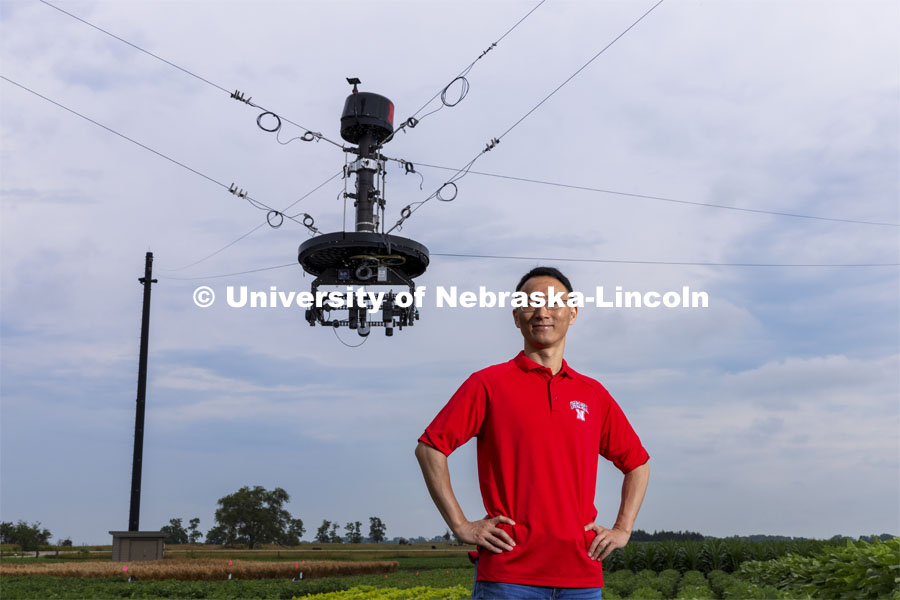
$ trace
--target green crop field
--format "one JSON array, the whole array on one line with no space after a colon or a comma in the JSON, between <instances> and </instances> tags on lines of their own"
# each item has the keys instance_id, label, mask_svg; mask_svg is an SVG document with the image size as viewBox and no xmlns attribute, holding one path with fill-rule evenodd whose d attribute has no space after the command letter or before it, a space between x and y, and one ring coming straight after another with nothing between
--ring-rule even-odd
<instances>
[{"instance_id":1,"label":"green crop field","mask_svg":"<svg viewBox=\"0 0 900 600\"><path fill-rule=\"evenodd\" d=\"M605 563L605 600L770 599L881 599L900 600L900 537L887 542L832 544L823 542L785 543L711 540L700 542L644 542L631 544L609 557ZM302 598L312 594L311 600L342 600L368 598L383 600L466 598L471 594L474 572L462 546L431 549L429 545L352 549L322 545L319 551L308 547L254 550L212 550L176 548L166 554L181 561L191 558L202 559L280 561L325 560L360 561L396 561L400 566L390 573L299 580L278 579L205 581L141 580L128 583L124 576L113 578L75 578L44 576L3 576L0 580L0 594L4 599L101 598ZM37 559L3 558L1 565L69 561L63 556Z\"/></svg>"}]
</instances>

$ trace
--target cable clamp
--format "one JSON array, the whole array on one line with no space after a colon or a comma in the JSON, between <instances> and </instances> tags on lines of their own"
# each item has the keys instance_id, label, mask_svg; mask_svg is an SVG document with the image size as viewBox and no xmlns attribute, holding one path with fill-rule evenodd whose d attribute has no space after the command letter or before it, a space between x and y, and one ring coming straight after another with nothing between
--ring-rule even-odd
<instances>
[{"instance_id":1,"label":"cable clamp","mask_svg":"<svg viewBox=\"0 0 900 600\"><path fill-rule=\"evenodd\" d=\"M375 172L383 171L385 164L384 160L368 158L358 158L347 165L348 172L352 173L362 170L367 170Z\"/></svg>"},{"instance_id":2,"label":"cable clamp","mask_svg":"<svg viewBox=\"0 0 900 600\"><path fill-rule=\"evenodd\" d=\"M481 55L477 58L480 59L483 57L494 48L497 46L497 42L493 42L490 47L483 51Z\"/></svg>"},{"instance_id":3,"label":"cable clamp","mask_svg":"<svg viewBox=\"0 0 900 600\"><path fill-rule=\"evenodd\" d=\"M239 198L247 198L248 194L248 191L242 189L237 186L233 183L229 187L228 191Z\"/></svg>"},{"instance_id":4,"label":"cable clamp","mask_svg":"<svg viewBox=\"0 0 900 600\"><path fill-rule=\"evenodd\" d=\"M231 94L231 98L239 101L249 105L251 101L252 97L246 97L245 99L244 93L238 90L234 90L236 91Z\"/></svg>"},{"instance_id":5,"label":"cable clamp","mask_svg":"<svg viewBox=\"0 0 900 600\"><path fill-rule=\"evenodd\" d=\"M491 143L488 143L483 151L483 153L487 152L491 150L499 144L500 142L499 138L492 138L490 142Z\"/></svg>"}]
</instances>

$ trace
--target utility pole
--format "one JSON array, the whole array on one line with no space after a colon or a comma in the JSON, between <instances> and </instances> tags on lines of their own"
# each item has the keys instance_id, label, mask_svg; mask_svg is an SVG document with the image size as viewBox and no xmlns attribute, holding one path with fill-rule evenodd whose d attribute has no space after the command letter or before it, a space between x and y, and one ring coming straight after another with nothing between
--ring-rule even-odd
<instances>
[{"instance_id":1,"label":"utility pole","mask_svg":"<svg viewBox=\"0 0 900 600\"><path fill-rule=\"evenodd\" d=\"M140 501L142 468L142 460L145 408L148 353L149 319L150 313L151 284L157 282L152 276L152 270L153 256L152 252L147 252L145 260L145 275L137 280L144 286L139 365L134 442L131 497L129 519L129 532L139 532Z\"/></svg>"}]
</instances>

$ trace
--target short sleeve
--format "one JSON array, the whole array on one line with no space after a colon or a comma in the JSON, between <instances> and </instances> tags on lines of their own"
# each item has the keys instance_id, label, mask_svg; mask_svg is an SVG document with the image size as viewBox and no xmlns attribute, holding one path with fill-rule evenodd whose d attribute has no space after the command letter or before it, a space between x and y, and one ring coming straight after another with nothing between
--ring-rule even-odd
<instances>
[{"instance_id":1,"label":"short sleeve","mask_svg":"<svg viewBox=\"0 0 900 600\"><path fill-rule=\"evenodd\" d=\"M461 385L419 438L420 441L429 445L448 456L457 448L467 442L481 430L486 411L487 392L483 381L477 374L473 374Z\"/></svg>"},{"instance_id":2,"label":"short sleeve","mask_svg":"<svg viewBox=\"0 0 900 600\"><path fill-rule=\"evenodd\" d=\"M614 464L621 471L625 474L649 461L649 455L619 406L612 397L607 395L609 404L602 426L599 453Z\"/></svg>"}]
</instances>

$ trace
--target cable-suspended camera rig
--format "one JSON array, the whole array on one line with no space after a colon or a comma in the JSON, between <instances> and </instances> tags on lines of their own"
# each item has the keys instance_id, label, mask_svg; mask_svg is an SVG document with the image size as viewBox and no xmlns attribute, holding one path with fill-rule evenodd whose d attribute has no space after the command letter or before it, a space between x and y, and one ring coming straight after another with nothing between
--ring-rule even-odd
<instances>
[{"instance_id":1,"label":"cable-suspended camera rig","mask_svg":"<svg viewBox=\"0 0 900 600\"><path fill-rule=\"evenodd\" d=\"M298 261L304 271L316 277L310 287L315 298L320 286L343 286L348 296L354 288L387 287L382 305L380 318L369 319L372 304L368 301L334 309L326 303L306 310L306 319L312 327L318 324L335 328L346 326L365 338L373 326L384 326L386 336L391 336L395 327L412 326L420 316L413 302L398 301L395 288L408 288L410 300L415 292L414 278L423 274L429 263L429 253L425 246L413 240L385 233L383 216L385 205L384 191L375 188L376 177L385 173L385 161L380 152L381 145L389 141L393 133L394 104L388 99L378 94L358 91L359 78L347 78L354 89L345 102L341 119L341 138L355 146L344 150L356 157L346 166L344 177L356 173L356 192L345 195L354 199L355 215L355 232L343 231L319 235L308 240L299 246ZM347 310L347 319L335 318L332 313Z\"/></svg>"}]
</instances>

